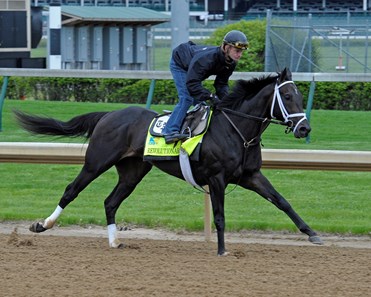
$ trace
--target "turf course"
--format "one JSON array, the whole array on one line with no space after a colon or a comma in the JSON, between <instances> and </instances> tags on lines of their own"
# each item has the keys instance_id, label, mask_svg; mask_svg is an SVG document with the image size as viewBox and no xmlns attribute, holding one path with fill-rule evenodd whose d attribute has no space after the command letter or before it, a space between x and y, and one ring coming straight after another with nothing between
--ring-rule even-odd
<instances>
[{"instance_id":1,"label":"turf course","mask_svg":"<svg viewBox=\"0 0 371 297\"><path fill-rule=\"evenodd\" d=\"M358 172L285 170L263 170L271 182L288 200L307 223L319 232L328 232L362 234L370 234L371 230L370 184L371 173ZM184 182L153 169L139 185L131 197L124 202L117 214L117 223L122 224L134 224L152 227L163 227L175 230L203 230L203 195ZM2 179L0 186L0 220L31 220L44 218L55 208L67 184L72 181L82 166L74 165L9 164L0 162L0 175ZM293 138L292 134L286 135L283 127L271 125L263 136L264 148L331 149L350 150L371 150L370 121L371 112L349 112L313 110L311 117L312 130L310 143ZM226 217L227 231L233 231L254 229L263 230L281 230L296 232L294 225L286 216L269 203L256 194L238 187L226 196ZM92 111L121 109L126 106L118 104L92 103L46 102L7 100L4 105L3 120L3 130L0 134L0 141L67 142L83 142L83 139L56 139L40 136L31 136L18 128L11 114L13 108L66 120L76 115ZM103 201L113 188L117 179L115 170L111 169L95 181L68 207L59 220L59 224L105 224ZM151 106L156 110L171 109L173 106ZM231 185L226 192L233 190Z\"/></svg>"}]
</instances>

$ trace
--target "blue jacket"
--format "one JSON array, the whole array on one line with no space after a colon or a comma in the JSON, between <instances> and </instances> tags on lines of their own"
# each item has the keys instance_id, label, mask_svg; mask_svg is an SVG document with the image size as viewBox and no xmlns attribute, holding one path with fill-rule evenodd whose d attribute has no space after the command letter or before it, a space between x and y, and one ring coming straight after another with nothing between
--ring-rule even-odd
<instances>
[{"instance_id":1,"label":"blue jacket","mask_svg":"<svg viewBox=\"0 0 371 297\"><path fill-rule=\"evenodd\" d=\"M181 44L173 50L172 57L177 65L187 72L186 84L189 92L192 97L200 101L204 101L210 98L210 91L206 89L202 86L202 82L212 75L215 75L214 85L217 96L221 99L229 92L228 82L229 78L232 74L236 67L236 61L227 61L223 52L220 46L203 46L197 45L191 41L188 42Z\"/></svg>"}]
</instances>

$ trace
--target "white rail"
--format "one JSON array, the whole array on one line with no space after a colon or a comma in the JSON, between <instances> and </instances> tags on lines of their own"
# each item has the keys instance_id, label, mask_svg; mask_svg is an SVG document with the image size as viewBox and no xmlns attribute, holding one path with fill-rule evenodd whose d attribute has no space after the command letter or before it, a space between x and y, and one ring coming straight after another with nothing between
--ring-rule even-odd
<instances>
[{"instance_id":1,"label":"white rail","mask_svg":"<svg viewBox=\"0 0 371 297\"><path fill-rule=\"evenodd\" d=\"M291 149L262 149L263 164L263 168L278 169L293 169L316 170L335 170L358 171L371 171L371 152L367 151L306 150ZM84 160L87 144L67 143L43 143L37 142L33 143L27 142L0 142L0 162L27 163L44 163L67 164L82 164Z\"/></svg>"},{"instance_id":2,"label":"white rail","mask_svg":"<svg viewBox=\"0 0 371 297\"><path fill-rule=\"evenodd\" d=\"M86 78L111 78L134 79L172 79L171 73L168 71L148 71L138 70L134 71L130 70L87 70L65 69L60 70L46 69L9 68L0 68L0 76L31 77L63 77ZM343 82L371 82L371 73L309 73L295 72L297 73L292 73L294 81L312 81ZM236 72L231 76L231 80L248 79L259 77L270 74L266 72ZM214 77L210 77L210 79L214 79Z\"/></svg>"}]
</instances>

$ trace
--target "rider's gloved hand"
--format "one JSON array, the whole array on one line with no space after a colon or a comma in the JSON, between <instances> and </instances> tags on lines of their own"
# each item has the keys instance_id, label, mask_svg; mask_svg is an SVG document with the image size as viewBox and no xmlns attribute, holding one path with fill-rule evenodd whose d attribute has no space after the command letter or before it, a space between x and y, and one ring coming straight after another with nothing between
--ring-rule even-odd
<instances>
[{"instance_id":1,"label":"rider's gloved hand","mask_svg":"<svg viewBox=\"0 0 371 297\"><path fill-rule=\"evenodd\" d=\"M218 97L218 96L214 94L210 94L210 99L212 107L216 107L221 101Z\"/></svg>"}]
</instances>

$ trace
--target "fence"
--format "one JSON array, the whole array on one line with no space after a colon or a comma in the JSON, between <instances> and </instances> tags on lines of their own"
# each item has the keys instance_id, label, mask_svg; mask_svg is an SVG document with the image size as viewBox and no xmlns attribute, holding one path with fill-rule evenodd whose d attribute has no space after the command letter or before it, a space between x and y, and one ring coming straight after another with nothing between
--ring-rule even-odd
<instances>
[{"instance_id":1,"label":"fence","mask_svg":"<svg viewBox=\"0 0 371 297\"><path fill-rule=\"evenodd\" d=\"M326 14L318 12L281 15L268 11L266 16L267 22L265 60L265 71L274 71L284 65L289 66L292 71L299 72L339 72L367 73L371 72L371 66L368 62L368 58L371 53L371 49L369 45L370 31L368 20L369 16L358 13L350 13Z\"/></svg>"},{"instance_id":2,"label":"fence","mask_svg":"<svg viewBox=\"0 0 371 297\"><path fill-rule=\"evenodd\" d=\"M266 149L262 148L263 168L268 169L291 169L314 170L331 170L354 171L371 171L371 152L363 151L341 151L319 150L278 149ZM64 143L45 143L5 142L0 142L0 163L17 163L72 164L83 164L86 150L88 144Z\"/></svg>"}]
</instances>

